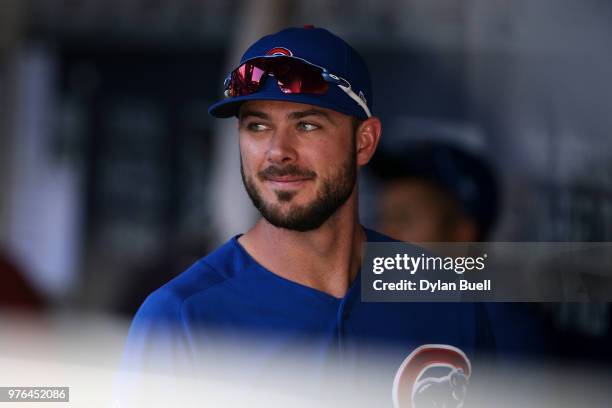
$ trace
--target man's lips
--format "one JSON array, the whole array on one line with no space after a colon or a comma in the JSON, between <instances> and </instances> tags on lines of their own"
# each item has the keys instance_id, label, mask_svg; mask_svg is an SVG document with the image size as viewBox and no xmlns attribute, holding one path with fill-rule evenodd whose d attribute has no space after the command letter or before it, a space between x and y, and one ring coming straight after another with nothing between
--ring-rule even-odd
<instances>
[{"instance_id":1,"label":"man's lips","mask_svg":"<svg viewBox=\"0 0 612 408\"><path fill-rule=\"evenodd\" d=\"M299 167L296 165L289 165L283 168L275 166L271 166L258 173L258 177L260 181L267 184L273 188L282 189L295 189L300 188L306 183L315 179L317 175L313 172Z\"/></svg>"},{"instance_id":2,"label":"man's lips","mask_svg":"<svg viewBox=\"0 0 612 408\"><path fill-rule=\"evenodd\" d=\"M269 181L278 182L293 182L306 181L311 179L310 177L296 176L273 176L265 178Z\"/></svg>"},{"instance_id":3,"label":"man's lips","mask_svg":"<svg viewBox=\"0 0 612 408\"><path fill-rule=\"evenodd\" d=\"M296 188L300 187L307 182L312 180L312 178L300 176L273 176L269 177L265 177L265 181L268 182L274 186L284 188Z\"/></svg>"},{"instance_id":4,"label":"man's lips","mask_svg":"<svg viewBox=\"0 0 612 408\"><path fill-rule=\"evenodd\" d=\"M264 178L264 181L273 188L283 189L282 190L302 188L306 183L312 180L312 177L296 176L272 176Z\"/></svg>"}]
</instances>

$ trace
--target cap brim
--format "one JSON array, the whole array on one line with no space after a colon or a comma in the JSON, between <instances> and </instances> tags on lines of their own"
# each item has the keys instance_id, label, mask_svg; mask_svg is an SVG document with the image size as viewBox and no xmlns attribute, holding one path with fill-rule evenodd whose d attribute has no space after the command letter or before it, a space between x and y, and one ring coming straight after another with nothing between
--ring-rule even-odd
<instances>
[{"instance_id":1,"label":"cap brim","mask_svg":"<svg viewBox=\"0 0 612 408\"><path fill-rule=\"evenodd\" d=\"M208 111L213 117L222 118L237 117L242 104L248 101L255 100L267 100L282 101L313 105L329 109L351 116L355 116L367 120L367 116L359 106L352 106L354 102L350 100L351 106L346 106L334 103L323 96L312 94L286 94L276 91L272 92L266 91L261 91L248 95L225 99L214 104L209 107ZM341 90L330 88L329 92L342 92Z\"/></svg>"}]
</instances>

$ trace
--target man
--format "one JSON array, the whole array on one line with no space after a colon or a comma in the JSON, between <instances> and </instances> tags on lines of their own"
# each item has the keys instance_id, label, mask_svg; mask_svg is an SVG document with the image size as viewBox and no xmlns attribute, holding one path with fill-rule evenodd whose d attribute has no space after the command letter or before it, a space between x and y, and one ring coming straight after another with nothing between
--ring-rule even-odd
<instances>
[{"instance_id":1,"label":"man","mask_svg":"<svg viewBox=\"0 0 612 408\"><path fill-rule=\"evenodd\" d=\"M408 142L403 148L378 153L372 165L375 174L382 182L381 192L379 196L380 208L380 226L382 231L392 237L402 241L419 243L432 242L471 242L484 241L489 237L496 220L499 206L499 192L497 180L491 166L481 157L460 147L447 143L421 140Z\"/></svg>"},{"instance_id":2,"label":"man","mask_svg":"<svg viewBox=\"0 0 612 408\"><path fill-rule=\"evenodd\" d=\"M176 367L229 373L227 378L243 383L296 375L307 390L326 388L317 378L333 362L344 368L376 371L365 357L376 344L384 344L391 363L377 377L385 386L376 390L352 383L351 393L364 392L386 406L395 371L405 356L424 343L444 343L458 347L470 356L478 349L489 345L488 324L482 311L473 304L362 303L359 273L364 241L392 241L359 223L357 173L373 156L381 135L381 121L372 115L372 94L368 69L359 54L339 37L319 27L290 28L260 39L249 48L225 82L225 99L213 105L208 112L217 117L237 117L242 176L245 188L263 217L246 233L233 238L148 297L133 320L125 353L125 363L134 368L151 366L175 371ZM218 365L211 363L217 350L230 344L246 350L239 359ZM283 370L281 363L298 356L306 363L299 372Z\"/></svg>"}]
</instances>

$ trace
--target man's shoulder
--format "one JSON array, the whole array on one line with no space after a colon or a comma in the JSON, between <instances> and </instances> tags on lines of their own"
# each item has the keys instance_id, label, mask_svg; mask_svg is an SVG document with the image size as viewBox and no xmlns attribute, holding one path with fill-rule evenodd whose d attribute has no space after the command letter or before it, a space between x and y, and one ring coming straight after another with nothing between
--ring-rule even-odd
<instances>
[{"instance_id":1,"label":"man's shoulder","mask_svg":"<svg viewBox=\"0 0 612 408\"><path fill-rule=\"evenodd\" d=\"M238 250L235 237L209 254L195 262L192 266L150 294L141 307L139 314L156 315L172 314L173 315L180 314L183 304L192 297L203 294L213 288L226 283L235 278L238 266L235 261Z\"/></svg>"}]
</instances>

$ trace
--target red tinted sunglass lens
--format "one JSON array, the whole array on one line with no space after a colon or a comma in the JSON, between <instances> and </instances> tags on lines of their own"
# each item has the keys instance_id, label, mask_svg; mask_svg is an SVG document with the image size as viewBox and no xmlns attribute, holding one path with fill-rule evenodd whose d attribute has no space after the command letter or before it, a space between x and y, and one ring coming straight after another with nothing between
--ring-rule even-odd
<instances>
[{"instance_id":1,"label":"red tinted sunglass lens","mask_svg":"<svg viewBox=\"0 0 612 408\"><path fill-rule=\"evenodd\" d=\"M288 57L275 57L271 58L260 58L252 60L242 65L232 72L228 89L228 95L232 97L248 95L254 93L260 88L268 73L272 74L276 80L282 92L292 94L308 93L317 94L324 94L328 91L329 87L328 83L323 79L321 69L297 59Z\"/></svg>"},{"instance_id":2,"label":"red tinted sunglass lens","mask_svg":"<svg viewBox=\"0 0 612 408\"><path fill-rule=\"evenodd\" d=\"M268 65L267 70L273 73L278 83L280 89L285 93L302 93L325 94L328 89L328 84L323 78L321 74L321 70L313 66L298 60L278 57L273 60L268 61Z\"/></svg>"},{"instance_id":3,"label":"red tinted sunglass lens","mask_svg":"<svg viewBox=\"0 0 612 408\"><path fill-rule=\"evenodd\" d=\"M229 96L232 97L248 95L257 91L260 87L265 74L265 71L250 63L245 63L232 72L229 88Z\"/></svg>"}]
</instances>

